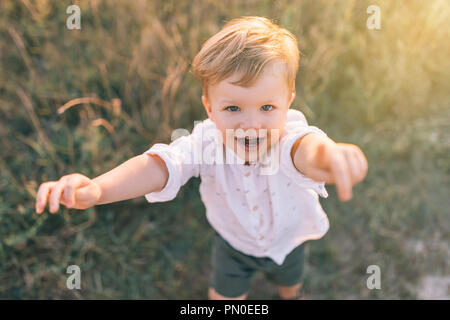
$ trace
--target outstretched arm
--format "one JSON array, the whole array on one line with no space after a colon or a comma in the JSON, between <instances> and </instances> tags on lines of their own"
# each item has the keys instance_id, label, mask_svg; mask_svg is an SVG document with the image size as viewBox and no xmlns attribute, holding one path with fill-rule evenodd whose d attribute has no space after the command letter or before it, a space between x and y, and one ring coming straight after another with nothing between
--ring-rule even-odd
<instances>
[{"instance_id":1,"label":"outstretched arm","mask_svg":"<svg viewBox=\"0 0 450 320\"><path fill-rule=\"evenodd\" d=\"M58 212L60 203L69 208L80 209L86 209L96 205L105 204L134 198L142 196L148 193L161 191L165 186L168 180L169 175L168 170L163 160L156 155L141 154L130 159L113 169L92 180L81 174L75 173L61 177L58 181L49 181L41 184L38 190L36 198L36 213L42 213L46 206L47 201L49 204L49 211L52 213Z\"/></svg>"},{"instance_id":2,"label":"outstretched arm","mask_svg":"<svg viewBox=\"0 0 450 320\"><path fill-rule=\"evenodd\" d=\"M360 182L365 178L368 168L367 160L360 148L352 144L340 143L336 143L332 140L315 133L310 133L296 140L291 151L292 162L299 172L317 181L323 181L330 184L336 184L339 196L342 201L349 201L352 197L352 186Z\"/></svg>"},{"instance_id":3,"label":"outstretched arm","mask_svg":"<svg viewBox=\"0 0 450 320\"><path fill-rule=\"evenodd\" d=\"M100 185L102 190L102 195L95 205L103 204L136 198L144 195L148 193L161 191L167 183L169 174L166 166L163 160L156 155L142 154L130 159L108 172L92 180Z\"/></svg>"}]
</instances>

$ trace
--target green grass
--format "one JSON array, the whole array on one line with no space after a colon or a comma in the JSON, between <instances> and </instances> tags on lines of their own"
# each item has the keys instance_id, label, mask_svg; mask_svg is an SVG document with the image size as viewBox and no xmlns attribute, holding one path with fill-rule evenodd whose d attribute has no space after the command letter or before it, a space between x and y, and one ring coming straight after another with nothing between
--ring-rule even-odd
<instances>
[{"instance_id":1,"label":"green grass","mask_svg":"<svg viewBox=\"0 0 450 320\"><path fill-rule=\"evenodd\" d=\"M209 280L212 231L205 217L205 209L198 194L199 179L190 180L172 202L149 204L142 198L94 207L84 211L61 209L58 214L34 215L34 199L39 184L76 171L93 178L109 170L158 142L169 143L171 131L176 128L192 129L194 121L206 118L200 99L201 85L189 72L189 64L205 40L219 30L226 20L243 15L262 15L274 19L296 35L303 53L293 107L302 111L310 123L321 128L335 141L357 144L370 162L367 179L355 186L353 201L339 203L334 186L327 186L330 196L320 200L332 226L322 239L308 242L304 289L307 296L314 299L412 299L424 297L423 279L432 276L448 277L449 273L450 116L449 95L450 74L448 21L450 6L447 1L375 1L381 8L381 30L367 30L366 25L368 1L272 1L220 3L212 0L190 5L177 1L80 1L82 15L80 31L70 31L65 28L66 8L71 1L0 1L0 135L2 143L0 157L0 299L206 299ZM249 295L249 299L273 299L277 289L259 274ZM71 264L80 265L82 273L82 290L68 290L66 268ZM366 289L367 267L373 264L381 267L381 290ZM97 98L104 102L79 104L58 115L57 110L72 99Z\"/></svg>"}]
</instances>

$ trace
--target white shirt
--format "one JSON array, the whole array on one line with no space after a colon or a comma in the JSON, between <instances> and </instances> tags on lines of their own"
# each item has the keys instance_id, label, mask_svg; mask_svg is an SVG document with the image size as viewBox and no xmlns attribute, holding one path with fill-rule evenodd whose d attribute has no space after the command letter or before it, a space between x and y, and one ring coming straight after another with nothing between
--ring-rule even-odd
<instances>
[{"instance_id":1,"label":"white shirt","mask_svg":"<svg viewBox=\"0 0 450 320\"><path fill-rule=\"evenodd\" d=\"M155 143L145 154L156 154L164 160L168 169L169 177L166 186L159 192L153 192L145 195L148 202L162 202L174 199L181 187L192 177L201 177L200 191L201 198L206 208L207 219L212 227L235 249L245 254L257 257L268 257L280 265L291 251L306 240L319 239L329 230L329 222L317 196L328 197L324 182L317 182L300 173L294 166L290 155L292 146L296 140L308 133L326 134L316 127L308 125L304 116L299 110L289 109L285 125L278 144L278 148L273 147L269 150L276 150L265 159L249 165L244 165L233 150L224 145L218 138L219 132L211 120L207 119L197 124L190 135L180 137L169 144ZM262 169L274 164L275 159L279 159L279 169L268 174L262 174ZM219 159L223 162L204 161L205 153L215 159Z\"/></svg>"}]
</instances>

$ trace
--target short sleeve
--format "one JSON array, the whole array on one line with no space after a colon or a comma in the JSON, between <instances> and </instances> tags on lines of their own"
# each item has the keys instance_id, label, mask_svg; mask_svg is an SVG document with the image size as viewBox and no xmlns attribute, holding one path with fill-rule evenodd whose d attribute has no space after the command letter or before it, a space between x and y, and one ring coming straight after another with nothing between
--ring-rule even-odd
<instances>
[{"instance_id":1,"label":"short sleeve","mask_svg":"<svg viewBox=\"0 0 450 320\"><path fill-rule=\"evenodd\" d=\"M161 191L149 193L144 196L148 202L165 202L174 199L182 186L187 183L190 178L199 176L200 168L200 162L197 155L201 155L202 141L203 136L202 131L202 123L198 123L191 134L186 136L181 136L169 144L158 143L154 144L151 148L142 154L151 154L158 155L165 163L167 167L169 175L168 180L165 186Z\"/></svg>"},{"instance_id":2,"label":"short sleeve","mask_svg":"<svg viewBox=\"0 0 450 320\"><path fill-rule=\"evenodd\" d=\"M321 196L325 198L329 196L325 188L325 182L319 182L314 180L299 172L294 166L291 155L291 151L294 143L300 138L309 133L316 133L327 137L327 135L320 129L314 126L309 126L303 114L299 111L293 109L289 109L288 116L286 123L285 130L280 140L281 156L280 154L281 169L286 176L291 177L295 184L301 187L313 189L315 191Z\"/></svg>"}]
</instances>

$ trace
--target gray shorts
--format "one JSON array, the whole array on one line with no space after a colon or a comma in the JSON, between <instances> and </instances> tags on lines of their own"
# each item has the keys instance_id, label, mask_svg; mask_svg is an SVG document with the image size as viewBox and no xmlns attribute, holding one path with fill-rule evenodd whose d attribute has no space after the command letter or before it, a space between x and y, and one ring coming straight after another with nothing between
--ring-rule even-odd
<instances>
[{"instance_id":1,"label":"gray shorts","mask_svg":"<svg viewBox=\"0 0 450 320\"><path fill-rule=\"evenodd\" d=\"M212 271L210 279L211 285L220 295L231 298L240 296L246 293L250 290L252 281L257 271L262 271L270 281L279 286L294 286L302 281L304 265L304 252L305 242L294 249L285 259L282 265L278 265L271 259L267 257L260 258L244 254L230 246L217 232L214 238L211 261L212 265Z\"/></svg>"}]
</instances>

